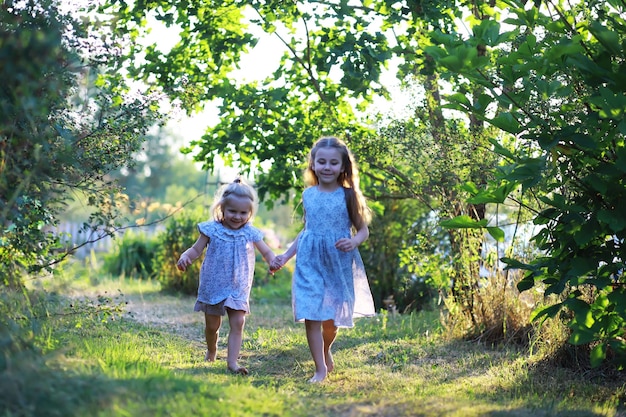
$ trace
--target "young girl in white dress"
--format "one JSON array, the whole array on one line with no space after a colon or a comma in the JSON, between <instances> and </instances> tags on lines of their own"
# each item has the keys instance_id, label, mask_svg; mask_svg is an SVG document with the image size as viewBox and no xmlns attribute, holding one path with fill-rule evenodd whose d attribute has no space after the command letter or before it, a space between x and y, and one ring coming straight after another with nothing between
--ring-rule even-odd
<instances>
[{"instance_id":1,"label":"young girl in white dress","mask_svg":"<svg viewBox=\"0 0 626 417\"><path fill-rule=\"evenodd\" d=\"M249 299L254 273L256 247L269 264L276 256L264 241L262 232L249 224L258 207L258 198L254 188L238 179L220 188L216 194L212 208L214 220L197 224L200 235L195 243L181 255L177 263L178 269L183 271L206 250L200 273L197 299L193 311L202 311L205 315L205 334L207 349L205 360L215 361L217 353L217 343L223 315L228 314L230 329L228 340L227 365L229 370L237 374L248 375L248 370L238 364L238 360L242 343L245 315L250 313Z\"/></svg>"},{"instance_id":2,"label":"young girl in white dress","mask_svg":"<svg viewBox=\"0 0 626 417\"><path fill-rule=\"evenodd\" d=\"M365 272L363 263L357 247L369 237L368 224L371 218L371 213L360 190L358 170L351 153L343 141L333 137L326 137L317 141L311 149L305 176L308 187L302 195L305 218L305 227L283 255L278 255L270 265L272 270L280 269L291 257L297 254L292 286L294 319L299 322L304 321L308 343L315 366L315 373L309 382L322 382L335 367L331 350L339 327L353 327L353 317L373 316L375 312L372 296Z\"/></svg>"}]
</instances>

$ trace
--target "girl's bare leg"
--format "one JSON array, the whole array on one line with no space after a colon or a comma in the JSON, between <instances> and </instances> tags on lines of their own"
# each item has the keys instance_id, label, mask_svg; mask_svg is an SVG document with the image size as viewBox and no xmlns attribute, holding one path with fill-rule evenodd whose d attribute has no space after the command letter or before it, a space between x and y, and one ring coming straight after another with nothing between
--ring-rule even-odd
<instances>
[{"instance_id":1,"label":"girl's bare leg","mask_svg":"<svg viewBox=\"0 0 626 417\"><path fill-rule=\"evenodd\" d=\"M205 338L207 346L207 352L205 356L205 360L212 362L216 360L217 352L217 346L218 338L222 320L221 316L211 315L205 313Z\"/></svg>"},{"instance_id":2,"label":"girl's bare leg","mask_svg":"<svg viewBox=\"0 0 626 417\"><path fill-rule=\"evenodd\" d=\"M335 340L337 335L338 329L334 324L334 320L328 320L323 322L322 323L323 348L324 354L325 362L327 369L327 373L331 373L334 368L334 362L331 350L332 345Z\"/></svg>"},{"instance_id":3,"label":"girl's bare leg","mask_svg":"<svg viewBox=\"0 0 626 417\"><path fill-rule=\"evenodd\" d=\"M323 381L326 378L328 371L325 359L324 349L325 345L321 330L322 326L322 321L317 321L305 320L305 325L307 340L315 365L315 374L308 382L314 383Z\"/></svg>"},{"instance_id":4,"label":"girl's bare leg","mask_svg":"<svg viewBox=\"0 0 626 417\"><path fill-rule=\"evenodd\" d=\"M241 310L237 310L227 309L229 320L230 330L228 338L228 346L227 361L228 369L233 372L244 375L248 375L248 370L244 367L240 367L237 362L238 360L242 344L243 336L243 331L245 323L245 312Z\"/></svg>"}]
</instances>

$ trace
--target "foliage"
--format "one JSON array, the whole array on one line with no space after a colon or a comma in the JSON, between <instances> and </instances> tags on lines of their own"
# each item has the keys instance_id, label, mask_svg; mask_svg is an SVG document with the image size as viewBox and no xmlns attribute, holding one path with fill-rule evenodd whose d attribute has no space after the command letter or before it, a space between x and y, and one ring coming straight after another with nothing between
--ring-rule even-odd
<instances>
[{"instance_id":1,"label":"foliage","mask_svg":"<svg viewBox=\"0 0 626 417\"><path fill-rule=\"evenodd\" d=\"M383 202L384 207L407 207L402 215L386 210L382 216L392 216L398 224L394 226L388 218L379 221L389 224L384 232L393 229L402 236L414 239L397 248L392 256L400 261L398 273L416 277L415 284L422 287L420 293L439 291L464 305L464 309L454 309L458 313L471 317L473 313L471 299L480 279L478 268L483 239L482 232L476 233L441 228L431 224L435 219L453 217L460 214L486 222L484 205L463 203L466 194L461 186L467 182L486 183L494 160L493 154L486 149L485 138L478 135L471 135L463 121L451 119L436 128L429 119L427 104L413 102L415 116L402 120L382 121L379 128L379 137L368 137L359 142L356 151L365 159L364 170L367 180L367 190L375 201ZM406 283L399 281L395 292L406 291ZM391 233L385 233L388 239L398 239ZM407 297L407 304L420 299ZM417 89L416 94L424 94L423 89ZM377 269L376 262L368 268ZM382 175L378 173L392 173L393 175Z\"/></svg>"},{"instance_id":2,"label":"foliage","mask_svg":"<svg viewBox=\"0 0 626 417\"><path fill-rule=\"evenodd\" d=\"M103 22L92 23L86 16L94 10L94 4L86 3L82 17L64 12L57 0L31 1L5 2L0 8L0 75L3 81L0 89L0 220L3 230L0 240L0 268L5 286L21 286L20 277L21 269L35 271L47 268L67 253L54 253L58 239L50 228L55 226L68 194L81 194L93 209L84 225L84 229L95 228L109 233L116 225L116 215L120 201L116 201L116 187L104 177L108 172L129 162L130 155L139 148L148 127L160 119L155 95L132 91L120 70L119 56L123 47L122 38L106 35L108 28Z\"/></svg>"},{"instance_id":3,"label":"foliage","mask_svg":"<svg viewBox=\"0 0 626 417\"><path fill-rule=\"evenodd\" d=\"M377 81L389 53L381 48L376 51L372 48L377 41L383 46L383 35L377 30L373 36L367 31L352 32L352 22L337 19L337 29L322 22L332 13L332 7L310 3L315 13L308 12L299 2L209 1L189 9L185 4L160 1L137 3L130 7L123 1L106 4L101 12L115 14L120 32L139 34L150 16L169 27L179 27L179 41L170 51L162 51L153 46L143 46L139 41L128 55L131 74L143 80L155 80L166 88L173 100L179 100L187 111L194 111L203 101L220 100L220 119L217 125L210 127L201 140L192 142L189 152L196 148L196 159L212 169L215 154L249 172L268 162L273 162L268 171L260 169L256 180L261 198L268 194L274 198L284 196L297 184L296 190L301 192L300 171L310 145L320 136L331 134L359 138L366 129L356 123L351 101L356 100L366 102L371 99L370 86L378 91ZM287 51L276 71L259 86L256 82L238 83L231 76L242 55L253 47L258 40L253 34L252 27L279 36ZM339 83L330 74L338 70L343 72ZM146 61L135 61L134 56L145 53ZM276 30L279 25L285 28L284 37ZM304 30L308 36L299 37Z\"/></svg>"},{"instance_id":4,"label":"foliage","mask_svg":"<svg viewBox=\"0 0 626 417\"><path fill-rule=\"evenodd\" d=\"M626 225L624 220L626 135L624 67L626 60L626 11L621 1L593 1L574 4L567 8L561 3L538 3L530 9L526 3L513 0L500 3L494 10L481 3L481 11L490 18L475 24L468 39L440 32L437 43L428 49L436 58L439 68L461 76L470 82L484 86L486 92L481 98L481 106L473 105L464 94L457 92L448 97L450 107L464 111L515 136L520 144L513 153L494 140L494 149L504 158L496 178L485 191L476 190L471 201L499 203L514 191L532 195L542 205L533 222L544 227L532 238L545 255L526 263L509 257L504 259L509 268L526 271L517 288L523 291L538 286L548 295L558 294L557 302L535 311L534 319L538 321L564 313L571 331L570 343L591 346L591 363L596 366L609 357L619 367L626 365L626 283L624 276ZM488 57L479 57L475 51L477 45L485 45L490 49ZM506 8L506 19L499 18Z\"/></svg>"},{"instance_id":5,"label":"foliage","mask_svg":"<svg viewBox=\"0 0 626 417\"><path fill-rule=\"evenodd\" d=\"M450 294L477 327L475 310L484 228L498 241L504 241L504 232L486 217L488 204L502 204L508 198L534 199L543 206L534 221L546 226L534 240L548 255L526 265L507 259L511 267L529 270L519 289L525 289L542 280L549 293L564 294L561 303L538 312L538 318L556 314L562 306L572 310L572 343L600 342L593 347L593 363L598 364L609 351L626 352L624 339L623 218L624 101L623 96L623 4L615 0L584 2L567 9L561 4L535 2L531 7L517 0L464 4L460 2L391 2L382 0L362 2L349 7L345 1L317 2L234 1L226 4L209 2L194 8L159 1L127 7L125 2L113 2L102 9L119 17L119 30L136 35L149 16L181 28L180 42L169 51L136 45L129 59L144 51L147 59L132 67L131 73L141 79L155 79L190 112L207 100L219 99L221 121L192 146L199 150L197 158L211 168L216 153L249 171L259 167L260 192L277 198L294 187L297 193L303 188L299 179L305 152L316 137L328 133L344 136L372 170L366 188L374 196L376 189L396 184L412 198L427 196L423 202L447 222L453 275ZM387 94L379 84L381 71L393 56L398 59L400 79L415 79L424 86L423 104L407 126L415 125L408 136L400 129L389 136L358 119L356 111L366 109L374 93ZM263 82L237 83L230 76L239 59L256 41L248 27L276 36L285 45L285 52L274 74ZM416 160L440 164L436 170L419 170L405 157L410 149L425 150ZM582 300L580 285L591 285L599 291L591 301ZM496 173L491 172L497 158L486 151L489 141L503 162ZM443 111L464 112L469 119L463 124ZM384 152L389 138L396 139L389 152ZM396 149L403 149L403 158L394 158ZM442 101L443 86L451 93ZM514 153L503 141L513 141ZM489 181L492 185L487 192L480 191ZM437 151L434 158L428 159L430 149Z\"/></svg>"},{"instance_id":6,"label":"foliage","mask_svg":"<svg viewBox=\"0 0 626 417\"><path fill-rule=\"evenodd\" d=\"M194 244L198 237L198 224L207 219L199 210L189 212L185 211L169 220L166 225L165 231L159 234L155 250L154 269L157 273L157 278L161 283L164 289L185 294L193 295L197 293L199 276L201 265L201 259L194 261L183 273L176 268L176 262L182 253Z\"/></svg>"},{"instance_id":7,"label":"foliage","mask_svg":"<svg viewBox=\"0 0 626 417\"><path fill-rule=\"evenodd\" d=\"M368 277L376 305L403 312L418 311L431 306L436 287L429 276L419 269L419 265L424 265L424 259L434 251L433 245L437 245L443 237L431 228L424 213L418 221L414 219L425 209L415 200L394 200L383 203L384 215L375 216L370 227L370 237L360 250L364 261L368 266L367 271ZM441 263L437 262L436 268L441 268Z\"/></svg>"},{"instance_id":8,"label":"foliage","mask_svg":"<svg viewBox=\"0 0 626 417\"><path fill-rule=\"evenodd\" d=\"M125 276L133 278L153 278L155 274L155 256L159 242L154 236L148 236L144 233L135 234L130 230L117 240L113 251L105 255L103 267L106 272L115 276Z\"/></svg>"}]
</instances>

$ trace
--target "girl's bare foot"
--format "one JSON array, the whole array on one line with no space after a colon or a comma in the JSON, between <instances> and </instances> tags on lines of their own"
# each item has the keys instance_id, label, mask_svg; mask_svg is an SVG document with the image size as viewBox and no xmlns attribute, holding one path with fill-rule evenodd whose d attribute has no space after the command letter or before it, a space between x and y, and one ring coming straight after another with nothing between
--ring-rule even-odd
<instances>
[{"instance_id":1,"label":"girl's bare foot","mask_svg":"<svg viewBox=\"0 0 626 417\"><path fill-rule=\"evenodd\" d=\"M212 362L214 362L216 359L216 352L211 352L207 350L207 351L205 355L205 361Z\"/></svg>"},{"instance_id":2,"label":"girl's bare foot","mask_svg":"<svg viewBox=\"0 0 626 417\"><path fill-rule=\"evenodd\" d=\"M249 371L244 367L240 367L240 366L236 364L233 366L228 365L228 369L232 372L236 374L243 375L248 375Z\"/></svg>"},{"instance_id":3,"label":"girl's bare foot","mask_svg":"<svg viewBox=\"0 0 626 417\"><path fill-rule=\"evenodd\" d=\"M326 373L318 372L316 372L312 378L310 378L308 382L311 383L319 383L325 380L325 379L327 375Z\"/></svg>"}]
</instances>

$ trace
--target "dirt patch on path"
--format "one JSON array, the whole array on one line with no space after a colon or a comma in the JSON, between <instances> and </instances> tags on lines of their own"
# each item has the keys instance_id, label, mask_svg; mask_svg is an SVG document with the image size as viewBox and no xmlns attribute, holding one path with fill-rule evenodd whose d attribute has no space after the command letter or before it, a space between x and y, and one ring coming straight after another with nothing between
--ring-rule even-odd
<instances>
[{"instance_id":1,"label":"dirt patch on path","mask_svg":"<svg viewBox=\"0 0 626 417\"><path fill-rule=\"evenodd\" d=\"M204 320L202 314L193 311L193 306L195 302L195 297L166 295L161 293L155 294L126 294L125 298L127 302L127 316L140 323L163 330L187 339L203 343Z\"/></svg>"}]
</instances>

